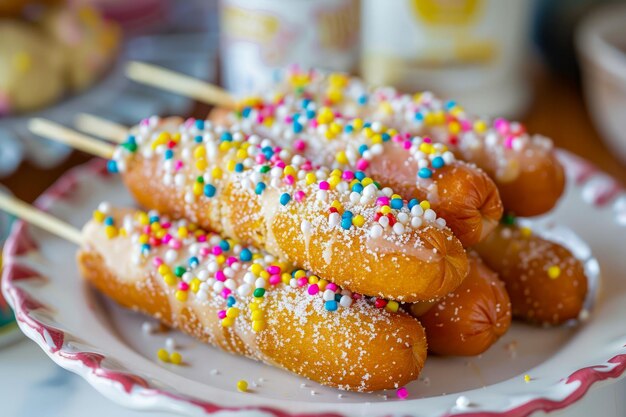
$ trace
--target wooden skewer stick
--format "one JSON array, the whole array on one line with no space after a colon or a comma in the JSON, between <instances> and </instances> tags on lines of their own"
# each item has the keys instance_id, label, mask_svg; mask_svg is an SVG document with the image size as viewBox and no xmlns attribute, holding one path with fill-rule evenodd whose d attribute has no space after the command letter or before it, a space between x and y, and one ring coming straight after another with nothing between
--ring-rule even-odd
<instances>
[{"instance_id":1,"label":"wooden skewer stick","mask_svg":"<svg viewBox=\"0 0 626 417\"><path fill-rule=\"evenodd\" d=\"M131 61L126 68L126 75L132 80L198 100L207 104L215 105L232 109L236 108L237 102L235 98L227 91L219 87L186 75L157 66L136 61Z\"/></svg>"},{"instance_id":2,"label":"wooden skewer stick","mask_svg":"<svg viewBox=\"0 0 626 417\"><path fill-rule=\"evenodd\" d=\"M113 155L115 148L113 145L99 141L98 140L67 128L57 123L41 118L34 118L29 121L28 126L30 131L40 136L59 142L64 143L72 147L83 151L109 160Z\"/></svg>"},{"instance_id":3,"label":"wooden skewer stick","mask_svg":"<svg viewBox=\"0 0 626 417\"><path fill-rule=\"evenodd\" d=\"M90 135L96 136L106 140L118 143L122 143L126 140L128 133L128 128L125 126L108 120L91 114L81 113L76 116L74 125L77 129Z\"/></svg>"},{"instance_id":4,"label":"wooden skewer stick","mask_svg":"<svg viewBox=\"0 0 626 417\"><path fill-rule=\"evenodd\" d=\"M17 217L52 233L71 242L81 245L83 240L80 230L71 225L20 200L8 194L0 192L0 209L12 214Z\"/></svg>"}]
</instances>

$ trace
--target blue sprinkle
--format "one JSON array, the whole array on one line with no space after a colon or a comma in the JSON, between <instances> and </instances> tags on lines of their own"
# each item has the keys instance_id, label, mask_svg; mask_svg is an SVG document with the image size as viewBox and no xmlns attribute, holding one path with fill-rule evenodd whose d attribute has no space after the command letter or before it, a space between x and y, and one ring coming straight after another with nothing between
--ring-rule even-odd
<instances>
[{"instance_id":1,"label":"blue sprinkle","mask_svg":"<svg viewBox=\"0 0 626 417\"><path fill-rule=\"evenodd\" d=\"M252 259L252 254L250 250L246 248L245 248L241 250L240 257L241 261L246 262L251 261Z\"/></svg>"},{"instance_id":2,"label":"blue sprinkle","mask_svg":"<svg viewBox=\"0 0 626 417\"><path fill-rule=\"evenodd\" d=\"M329 300L325 302L325 306L326 310L331 311L336 311L338 307L338 305L337 301L333 300Z\"/></svg>"},{"instance_id":3,"label":"blue sprinkle","mask_svg":"<svg viewBox=\"0 0 626 417\"><path fill-rule=\"evenodd\" d=\"M371 127L371 123L370 122L366 122L365 124L364 122L363 128L367 128Z\"/></svg>"},{"instance_id":4,"label":"blue sprinkle","mask_svg":"<svg viewBox=\"0 0 626 417\"><path fill-rule=\"evenodd\" d=\"M358 99L358 103L359 105L363 105L367 104L368 99L367 95L361 95Z\"/></svg>"},{"instance_id":5,"label":"blue sprinkle","mask_svg":"<svg viewBox=\"0 0 626 417\"><path fill-rule=\"evenodd\" d=\"M197 135L196 137L195 135L194 141L197 143L202 143L203 141L203 137L199 135Z\"/></svg>"},{"instance_id":6,"label":"blue sprinkle","mask_svg":"<svg viewBox=\"0 0 626 417\"><path fill-rule=\"evenodd\" d=\"M255 188L255 192L258 196L259 195L265 190L266 186L266 184L262 182L258 182Z\"/></svg>"},{"instance_id":7,"label":"blue sprinkle","mask_svg":"<svg viewBox=\"0 0 626 417\"><path fill-rule=\"evenodd\" d=\"M418 171L418 175L420 178L424 178L426 179L431 177L432 175L432 171L428 168L422 168Z\"/></svg>"},{"instance_id":8,"label":"blue sprinkle","mask_svg":"<svg viewBox=\"0 0 626 417\"><path fill-rule=\"evenodd\" d=\"M232 142L233 138L231 133L229 132L223 132L221 135L221 141L225 141Z\"/></svg>"},{"instance_id":9,"label":"blue sprinkle","mask_svg":"<svg viewBox=\"0 0 626 417\"><path fill-rule=\"evenodd\" d=\"M358 151L360 155L363 155L365 151L369 150L368 149L368 146L364 144L363 144L359 146Z\"/></svg>"},{"instance_id":10,"label":"blue sprinkle","mask_svg":"<svg viewBox=\"0 0 626 417\"><path fill-rule=\"evenodd\" d=\"M284 206L288 204L291 199L291 198L290 194L286 193L283 193L280 197L280 204L282 204Z\"/></svg>"},{"instance_id":11,"label":"blue sprinkle","mask_svg":"<svg viewBox=\"0 0 626 417\"><path fill-rule=\"evenodd\" d=\"M392 199L391 198L390 207L394 209L400 209L403 207L403 203L402 199L396 198Z\"/></svg>"},{"instance_id":12,"label":"blue sprinkle","mask_svg":"<svg viewBox=\"0 0 626 417\"><path fill-rule=\"evenodd\" d=\"M230 307L234 306L236 304L236 300L233 296L229 296L227 299L227 306Z\"/></svg>"},{"instance_id":13,"label":"blue sprinkle","mask_svg":"<svg viewBox=\"0 0 626 417\"><path fill-rule=\"evenodd\" d=\"M303 129L303 126L299 123L295 121L294 121L293 125L293 129L294 133L301 133Z\"/></svg>"},{"instance_id":14,"label":"blue sprinkle","mask_svg":"<svg viewBox=\"0 0 626 417\"><path fill-rule=\"evenodd\" d=\"M447 102L446 101L445 107L448 111L456 106L456 102L451 100Z\"/></svg>"},{"instance_id":15,"label":"blue sprinkle","mask_svg":"<svg viewBox=\"0 0 626 417\"><path fill-rule=\"evenodd\" d=\"M348 133L352 133L354 131L354 127L351 125L346 125L344 128L344 132Z\"/></svg>"},{"instance_id":16,"label":"blue sprinkle","mask_svg":"<svg viewBox=\"0 0 626 417\"><path fill-rule=\"evenodd\" d=\"M158 215L154 215L156 216L151 216L149 219L150 224L157 222L159 222L160 219Z\"/></svg>"},{"instance_id":17,"label":"blue sprinkle","mask_svg":"<svg viewBox=\"0 0 626 417\"><path fill-rule=\"evenodd\" d=\"M355 178L361 181L366 177L365 173L361 171L357 171L356 173L355 171Z\"/></svg>"},{"instance_id":18,"label":"blue sprinkle","mask_svg":"<svg viewBox=\"0 0 626 417\"><path fill-rule=\"evenodd\" d=\"M352 187L351 191L355 192L360 193L363 191L363 185L359 183L355 183Z\"/></svg>"},{"instance_id":19,"label":"blue sprinkle","mask_svg":"<svg viewBox=\"0 0 626 417\"><path fill-rule=\"evenodd\" d=\"M343 218L341 222L341 227L346 230L348 230L350 229L352 225L352 221L351 217L347 217L349 218Z\"/></svg>"},{"instance_id":20,"label":"blue sprinkle","mask_svg":"<svg viewBox=\"0 0 626 417\"><path fill-rule=\"evenodd\" d=\"M193 268L197 267L199 264L199 260L197 257L193 256L188 261L190 267Z\"/></svg>"},{"instance_id":21,"label":"blue sprinkle","mask_svg":"<svg viewBox=\"0 0 626 417\"><path fill-rule=\"evenodd\" d=\"M432 159L431 165L436 169L442 168L445 164L445 162L443 158L439 156L436 157Z\"/></svg>"},{"instance_id":22,"label":"blue sprinkle","mask_svg":"<svg viewBox=\"0 0 626 417\"><path fill-rule=\"evenodd\" d=\"M129 135L127 138L126 143L135 144L136 144L136 139L134 135Z\"/></svg>"},{"instance_id":23,"label":"blue sprinkle","mask_svg":"<svg viewBox=\"0 0 626 417\"><path fill-rule=\"evenodd\" d=\"M164 158L167 160L172 159L174 155L174 151L173 153L172 149L167 149L164 153Z\"/></svg>"},{"instance_id":24,"label":"blue sprinkle","mask_svg":"<svg viewBox=\"0 0 626 417\"><path fill-rule=\"evenodd\" d=\"M306 115L307 118L310 119L314 119L316 115L316 112L313 110L307 110Z\"/></svg>"},{"instance_id":25,"label":"blue sprinkle","mask_svg":"<svg viewBox=\"0 0 626 417\"><path fill-rule=\"evenodd\" d=\"M221 240L219 244L220 248L224 251L226 251L230 250L230 245L227 240Z\"/></svg>"},{"instance_id":26,"label":"blue sprinkle","mask_svg":"<svg viewBox=\"0 0 626 417\"><path fill-rule=\"evenodd\" d=\"M151 246L149 244L145 243L146 244L142 244L141 248L141 252L144 254L146 254L150 252Z\"/></svg>"},{"instance_id":27,"label":"blue sprinkle","mask_svg":"<svg viewBox=\"0 0 626 417\"><path fill-rule=\"evenodd\" d=\"M419 204L419 200L414 198L408 202L408 208L411 209L415 206Z\"/></svg>"},{"instance_id":28,"label":"blue sprinkle","mask_svg":"<svg viewBox=\"0 0 626 417\"><path fill-rule=\"evenodd\" d=\"M311 100L307 98L306 98L302 100L301 105L303 109L306 109L309 104L311 103Z\"/></svg>"},{"instance_id":29,"label":"blue sprinkle","mask_svg":"<svg viewBox=\"0 0 626 417\"><path fill-rule=\"evenodd\" d=\"M200 130L203 130L205 126L205 121L203 120L196 120L195 123L196 128Z\"/></svg>"},{"instance_id":30,"label":"blue sprinkle","mask_svg":"<svg viewBox=\"0 0 626 417\"><path fill-rule=\"evenodd\" d=\"M245 118L247 118L250 114L252 110L251 107L245 107L242 111L242 116Z\"/></svg>"},{"instance_id":31,"label":"blue sprinkle","mask_svg":"<svg viewBox=\"0 0 626 417\"><path fill-rule=\"evenodd\" d=\"M339 302L342 296L342 294L335 294L335 301Z\"/></svg>"},{"instance_id":32,"label":"blue sprinkle","mask_svg":"<svg viewBox=\"0 0 626 417\"><path fill-rule=\"evenodd\" d=\"M419 121L423 121L424 120L424 116L421 112L417 112L415 115L415 120Z\"/></svg>"},{"instance_id":33,"label":"blue sprinkle","mask_svg":"<svg viewBox=\"0 0 626 417\"><path fill-rule=\"evenodd\" d=\"M342 214L342 218L352 219L351 218L353 217L353 213L351 211L347 210Z\"/></svg>"},{"instance_id":34,"label":"blue sprinkle","mask_svg":"<svg viewBox=\"0 0 626 417\"><path fill-rule=\"evenodd\" d=\"M205 184L204 189L204 195L209 198L214 196L216 192L216 187L211 184Z\"/></svg>"},{"instance_id":35,"label":"blue sprinkle","mask_svg":"<svg viewBox=\"0 0 626 417\"><path fill-rule=\"evenodd\" d=\"M386 142L390 140L391 138L391 137L388 133L384 133L381 135L383 142Z\"/></svg>"},{"instance_id":36,"label":"blue sprinkle","mask_svg":"<svg viewBox=\"0 0 626 417\"><path fill-rule=\"evenodd\" d=\"M113 160L109 160L107 163L107 168L108 172L113 173L118 173L119 171L117 166L117 162Z\"/></svg>"},{"instance_id":37,"label":"blue sprinkle","mask_svg":"<svg viewBox=\"0 0 626 417\"><path fill-rule=\"evenodd\" d=\"M235 172L239 173L243 172L244 168L244 165L241 163L237 163L235 166Z\"/></svg>"},{"instance_id":38,"label":"blue sprinkle","mask_svg":"<svg viewBox=\"0 0 626 417\"><path fill-rule=\"evenodd\" d=\"M105 225L110 226L114 225L114 219L111 217L107 217L104 222Z\"/></svg>"}]
</instances>

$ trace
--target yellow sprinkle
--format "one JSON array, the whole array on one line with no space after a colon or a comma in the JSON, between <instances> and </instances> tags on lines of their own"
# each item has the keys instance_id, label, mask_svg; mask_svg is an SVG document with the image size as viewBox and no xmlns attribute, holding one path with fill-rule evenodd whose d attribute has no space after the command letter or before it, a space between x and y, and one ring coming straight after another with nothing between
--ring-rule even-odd
<instances>
[{"instance_id":1,"label":"yellow sprinkle","mask_svg":"<svg viewBox=\"0 0 626 417\"><path fill-rule=\"evenodd\" d=\"M259 309L259 307L258 303L254 302L250 302L248 305L249 309L253 312Z\"/></svg>"},{"instance_id":2,"label":"yellow sprinkle","mask_svg":"<svg viewBox=\"0 0 626 417\"><path fill-rule=\"evenodd\" d=\"M550 279L556 279L560 276L561 272L561 270L559 266L555 265L551 266L550 266L547 271Z\"/></svg>"},{"instance_id":3,"label":"yellow sprinkle","mask_svg":"<svg viewBox=\"0 0 626 417\"><path fill-rule=\"evenodd\" d=\"M423 210L431 209L430 208L431 206L428 200L424 200L419 203Z\"/></svg>"},{"instance_id":4,"label":"yellow sprinkle","mask_svg":"<svg viewBox=\"0 0 626 417\"><path fill-rule=\"evenodd\" d=\"M337 135L330 130L327 130L324 134L325 138L331 140L329 139L334 139L336 136Z\"/></svg>"},{"instance_id":5,"label":"yellow sprinkle","mask_svg":"<svg viewBox=\"0 0 626 417\"><path fill-rule=\"evenodd\" d=\"M253 260L263 259L263 255L259 253L253 253Z\"/></svg>"},{"instance_id":6,"label":"yellow sprinkle","mask_svg":"<svg viewBox=\"0 0 626 417\"><path fill-rule=\"evenodd\" d=\"M202 195L203 191L203 186L201 183L195 182L192 189L194 195L198 196Z\"/></svg>"},{"instance_id":7,"label":"yellow sprinkle","mask_svg":"<svg viewBox=\"0 0 626 417\"><path fill-rule=\"evenodd\" d=\"M158 272L161 276L165 276L167 274L171 272L171 269L165 264L161 264L158 268Z\"/></svg>"},{"instance_id":8,"label":"yellow sprinkle","mask_svg":"<svg viewBox=\"0 0 626 417\"><path fill-rule=\"evenodd\" d=\"M531 236L532 234L532 229L528 227L521 227L520 229L520 233L522 237L527 238Z\"/></svg>"},{"instance_id":9,"label":"yellow sprinkle","mask_svg":"<svg viewBox=\"0 0 626 417\"><path fill-rule=\"evenodd\" d=\"M446 116L444 112L440 110L440 111L435 112L434 116L435 118L435 123L440 125L445 123L446 119Z\"/></svg>"},{"instance_id":10,"label":"yellow sprinkle","mask_svg":"<svg viewBox=\"0 0 626 417\"><path fill-rule=\"evenodd\" d=\"M393 129L389 129L387 132L390 136L394 136L398 134L398 131L397 130L392 128Z\"/></svg>"},{"instance_id":11,"label":"yellow sprinkle","mask_svg":"<svg viewBox=\"0 0 626 417\"><path fill-rule=\"evenodd\" d=\"M361 215L357 215L352 218L352 224L357 227L360 227L364 225L365 221L364 217Z\"/></svg>"},{"instance_id":12,"label":"yellow sprinkle","mask_svg":"<svg viewBox=\"0 0 626 417\"><path fill-rule=\"evenodd\" d=\"M157 351L157 355L158 359L164 362L169 362L170 358L170 356L166 349L165 349L162 348Z\"/></svg>"},{"instance_id":13,"label":"yellow sprinkle","mask_svg":"<svg viewBox=\"0 0 626 417\"><path fill-rule=\"evenodd\" d=\"M231 327L234 323L234 319L229 317L225 317L227 318L222 319L221 323L222 327Z\"/></svg>"},{"instance_id":14,"label":"yellow sprinkle","mask_svg":"<svg viewBox=\"0 0 626 417\"><path fill-rule=\"evenodd\" d=\"M248 388L248 384L247 381L243 380L239 380L237 383L237 390L241 392L247 392Z\"/></svg>"},{"instance_id":15,"label":"yellow sprinkle","mask_svg":"<svg viewBox=\"0 0 626 417\"><path fill-rule=\"evenodd\" d=\"M142 244L147 244L149 241L149 236L146 234L141 234L139 237L138 242Z\"/></svg>"},{"instance_id":16,"label":"yellow sprinkle","mask_svg":"<svg viewBox=\"0 0 626 417\"><path fill-rule=\"evenodd\" d=\"M427 154L429 154L433 152L433 148L432 144L423 142L425 143L422 143L419 148L421 152L423 152Z\"/></svg>"},{"instance_id":17,"label":"yellow sprinkle","mask_svg":"<svg viewBox=\"0 0 626 417\"><path fill-rule=\"evenodd\" d=\"M385 214L389 214L391 211L391 207L387 205L383 206L382 206L380 210L381 213L387 215Z\"/></svg>"},{"instance_id":18,"label":"yellow sprinkle","mask_svg":"<svg viewBox=\"0 0 626 417\"><path fill-rule=\"evenodd\" d=\"M236 161L231 159L231 160L228 161L227 166L227 170L231 172L235 171Z\"/></svg>"},{"instance_id":19,"label":"yellow sprinkle","mask_svg":"<svg viewBox=\"0 0 626 417\"><path fill-rule=\"evenodd\" d=\"M361 179L361 183L364 187L373 183L375 181L372 178L368 177L367 177L362 180Z\"/></svg>"},{"instance_id":20,"label":"yellow sprinkle","mask_svg":"<svg viewBox=\"0 0 626 417\"><path fill-rule=\"evenodd\" d=\"M146 212L141 212L137 214L137 218L138 222L142 225L148 225L149 223L149 217Z\"/></svg>"},{"instance_id":21,"label":"yellow sprinkle","mask_svg":"<svg viewBox=\"0 0 626 417\"><path fill-rule=\"evenodd\" d=\"M206 156L206 149L204 146L200 145L194 149L193 154L194 158L198 159L203 158Z\"/></svg>"},{"instance_id":22,"label":"yellow sprinkle","mask_svg":"<svg viewBox=\"0 0 626 417\"><path fill-rule=\"evenodd\" d=\"M169 358L172 364L176 365L180 365L182 362L182 356L179 352L173 351L175 352L172 352Z\"/></svg>"},{"instance_id":23,"label":"yellow sprinkle","mask_svg":"<svg viewBox=\"0 0 626 417\"><path fill-rule=\"evenodd\" d=\"M263 320L256 320L252 322L253 331L256 333L263 331L266 327L266 322Z\"/></svg>"},{"instance_id":24,"label":"yellow sprinkle","mask_svg":"<svg viewBox=\"0 0 626 417\"><path fill-rule=\"evenodd\" d=\"M369 127L367 127L363 129L363 134L364 134L366 138L370 138L376 133Z\"/></svg>"},{"instance_id":25,"label":"yellow sprinkle","mask_svg":"<svg viewBox=\"0 0 626 417\"><path fill-rule=\"evenodd\" d=\"M161 227L160 223L156 222L155 222L150 225L150 228L152 231L156 231L161 229Z\"/></svg>"},{"instance_id":26,"label":"yellow sprinkle","mask_svg":"<svg viewBox=\"0 0 626 417\"><path fill-rule=\"evenodd\" d=\"M201 282L199 278L196 277L192 279L189 285L192 292L196 293L199 291L199 287Z\"/></svg>"},{"instance_id":27,"label":"yellow sprinkle","mask_svg":"<svg viewBox=\"0 0 626 417\"><path fill-rule=\"evenodd\" d=\"M348 76L344 74L340 73L333 73L331 74L330 74L328 79L331 86L337 88L341 88L346 86L348 82Z\"/></svg>"},{"instance_id":28,"label":"yellow sprinkle","mask_svg":"<svg viewBox=\"0 0 626 417\"><path fill-rule=\"evenodd\" d=\"M400 304L396 301L391 300L386 304L385 308L389 311L394 313L398 311L399 305Z\"/></svg>"},{"instance_id":29,"label":"yellow sprinkle","mask_svg":"<svg viewBox=\"0 0 626 417\"><path fill-rule=\"evenodd\" d=\"M531 379L530 375L526 374L524 376L524 380L527 384L528 383L532 380Z\"/></svg>"},{"instance_id":30,"label":"yellow sprinkle","mask_svg":"<svg viewBox=\"0 0 626 417\"><path fill-rule=\"evenodd\" d=\"M328 281L324 279L320 279L318 282L318 286L320 291L324 291L328 283Z\"/></svg>"},{"instance_id":31,"label":"yellow sprinkle","mask_svg":"<svg viewBox=\"0 0 626 417\"><path fill-rule=\"evenodd\" d=\"M167 231L162 229L159 229L155 234L156 237L160 239L162 239L167 233Z\"/></svg>"},{"instance_id":32,"label":"yellow sprinkle","mask_svg":"<svg viewBox=\"0 0 626 417\"><path fill-rule=\"evenodd\" d=\"M219 150L223 152L224 152L228 151L231 147L231 143L232 142L224 141L219 144Z\"/></svg>"},{"instance_id":33,"label":"yellow sprinkle","mask_svg":"<svg viewBox=\"0 0 626 417\"><path fill-rule=\"evenodd\" d=\"M177 231L178 235L181 239L188 237L188 231L186 227L182 226L180 226Z\"/></svg>"},{"instance_id":34,"label":"yellow sprinkle","mask_svg":"<svg viewBox=\"0 0 626 417\"><path fill-rule=\"evenodd\" d=\"M233 318L233 319L239 316L240 312L241 311L237 308L235 307L231 307L227 310L226 314L228 318Z\"/></svg>"},{"instance_id":35,"label":"yellow sprinkle","mask_svg":"<svg viewBox=\"0 0 626 417\"><path fill-rule=\"evenodd\" d=\"M373 144L379 144L383 142L382 135L380 134L374 134L371 139Z\"/></svg>"},{"instance_id":36,"label":"yellow sprinkle","mask_svg":"<svg viewBox=\"0 0 626 417\"><path fill-rule=\"evenodd\" d=\"M175 132L177 133L174 133L171 139L173 141L178 143L180 140L182 136L180 132Z\"/></svg>"},{"instance_id":37,"label":"yellow sprinkle","mask_svg":"<svg viewBox=\"0 0 626 417\"><path fill-rule=\"evenodd\" d=\"M117 236L117 230L115 226L110 225L105 227L105 232L108 238L111 239Z\"/></svg>"},{"instance_id":38,"label":"yellow sprinkle","mask_svg":"<svg viewBox=\"0 0 626 417\"><path fill-rule=\"evenodd\" d=\"M332 176L327 179L327 181L332 189L334 188L341 182L341 178L338 176Z\"/></svg>"},{"instance_id":39,"label":"yellow sprinkle","mask_svg":"<svg viewBox=\"0 0 626 417\"><path fill-rule=\"evenodd\" d=\"M289 284L291 279L291 275L288 273L282 273L281 278L282 283L287 285Z\"/></svg>"},{"instance_id":40,"label":"yellow sprinkle","mask_svg":"<svg viewBox=\"0 0 626 417\"><path fill-rule=\"evenodd\" d=\"M327 107L322 107L319 112L317 118L317 122L320 124L326 124L330 123L335 120L334 119L334 115L331 109Z\"/></svg>"},{"instance_id":41,"label":"yellow sprinkle","mask_svg":"<svg viewBox=\"0 0 626 417\"><path fill-rule=\"evenodd\" d=\"M268 280L270 276L269 272L265 270L262 270L259 275L261 276L259 277L266 279L264 280Z\"/></svg>"},{"instance_id":42,"label":"yellow sprinkle","mask_svg":"<svg viewBox=\"0 0 626 417\"><path fill-rule=\"evenodd\" d=\"M315 183L317 180L316 174L311 172L310 172L305 175L306 184L309 185Z\"/></svg>"},{"instance_id":43,"label":"yellow sprinkle","mask_svg":"<svg viewBox=\"0 0 626 417\"><path fill-rule=\"evenodd\" d=\"M296 169L291 165L286 165L283 171L284 175L290 175L295 176L297 173Z\"/></svg>"},{"instance_id":44,"label":"yellow sprinkle","mask_svg":"<svg viewBox=\"0 0 626 417\"><path fill-rule=\"evenodd\" d=\"M358 118L357 118L352 121L352 125L354 129L354 130L358 130L362 129L364 123L362 119Z\"/></svg>"},{"instance_id":45,"label":"yellow sprinkle","mask_svg":"<svg viewBox=\"0 0 626 417\"><path fill-rule=\"evenodd\" d=\"M120 228L119 231L119 235L123 237L126 237L127 235L126 229L122 228Z\"/></svg>"},{"instance_id":46,"label":"yellow sprinkle","mask_svg":"<svg viewBox=\"0 0 626 417\"><path fill-rule=\"evenodd\" d=\"M263 267L259 264L256 263L251 265L250 270L254 275L259 276L259 275L263 269Z\"/></svg>"},{"instance_id":47,"label":"yellow sprinkle","mask_svg":"<svg viewBox=\"0 0 626 417\"><path fill-rule=\"evenodd\" d=\"M177 281L177 279L175 275L170 273L168 273L162 278L164 278L164 282L170 286L172 286L176 285Z\"/></svg>"},{"instance_id":48,"label":"yellow sprinkle","mask_svg":"<svg viewBox=\"0 0 626 417\"><path fill-rule=\"evenodd\" d=\"M393 194L391 197L391 199L402 199L402 197L401 196L397 194Z\"/></svg>"},{"instance_id":49,"label":"yellow sprinkle","mask_svg":"<svg viewBox=\"0 0 626 417\"><path fill-rule=\"evenodd\" d=\"M198 160L197 160L195 165L196 167L199 171L205 171L208 166L208 164L205 159L200 159Z\"/></svg>"},{"instance_id":50,"label":"yellow sprinkle","mask_svg":"<svg viewBox=\"0 0 626 417\"><path fill-rule=\"evenodd\" d=\"M303 277L306 276L306 271L299 269L301 270L297 270L294 275L294 278L298 279Z\"/></svg>"},{"instance_id":51,"label":"yellow sprinkle","mask_svg":"<svg viewBox=\"0 0 626 417\"><path fill-rule=\"evenodd\" d=\"M218 264L219 265L223 264L226 260L226 259L225 255L221 254L221 255L216 256L215 260Z\"/></svg>"},{"instance_id":52,"label":"yellow sprinkle","mask_svg":"<svg viewBox=\"0 0 626 417\"><path fill-rule=\"evenodd\" d=\"M242 147L237 152L236 157L241 160L241 159L245 159L248 155L248 153L246 149Z\"/></svg>"},{"instance_id":53,"label":"yellow sprinkle","mask_svg":"<svg viewBox=\"0 0 626 417\"><path fill-rule=\"evenodd\" d=\"M187 291L177 290L175 294L176 299L181 302L185 302L186 301L188 296Z\"/></svg>"},{"instance_id":54,"label":"yellow sprinkle","mask_svg":"<svg viewBox=\"0 0 626 417\"><path fill-rule=\"evenodd\" d=\"M459 133L461 131L461 127L459 123L455 121L453 121L448 125L448 129L450 133L455 135Z\"/></svg>"},{"instance_id":55,"label":"yellow sprinkle","mask_svg":"<svg viewBox=\"0 0 626 417\"><path fill-rule=\"evenodd\" d=\"M257 308L257 309L253 311L251 315L251 319L254 321L263 320L264 318L264 314L263 310L261 310Z\"/></svg>"},{"instance_id":56,"label":"yellow sprinkle","mask_svg":"<svg viewBox=\"0 0 626 417\"><path fill-rule=\"evenodd\" d=\"M171 140L171 136L169 132L161 132L158 136L156 140L158 142L161 144L164 144L170 141Z\"/></svg>"},{"instance_id":57,"label":"yellow sprinkle","mask_svg":"<svg viewBox=\"0 0 626 417\"><path fill-rule=\"evenodd\" d=\"M336 135L342 132L343 129L341 125L335 122L334 122L330 124L329 129L332 133Z\"/></svg>"},{"instance_id":58,"label":"yellow sprinkle","mask_svg":"<svg viewBox=\"0 0 626 417\"><path fill-rule=\"evenodd\" d=\"M269 127L272 126L273 122L274 122L274 118L270 116L267 117L263 119L263 123L264 125Z\"/></svg>"},{"instance_id":59,"label":"yellow sprinkle","mask_svg":"<svg viewBox=\"0 0 626 417\"><path fill-rule=\"evenodd\" d=\"M335 200L331 203L331 207L333 207L338 210L341 210L343 208L341 203L337 200Z\"/></svg>"},{"instance_id":60,"label":"yellow sprinkle","mask_svg":"<svg viewBox=\"0 0 626 417\"><path fill-rule=\"evenodd\" d=\"M385 101L386 102L381 103L380 108L384 115L392 115L393 113L393 108L391 104L389 102Z\"/></svg>"},{"instance_id":61,"label":"yellow sprinkle","mask_svg":"<svg viewBox=\"0 0 626 417\"><path fill-rule=\"evenodd\" d=\"M419 102L421 100L422 94L423 93L419 92L413 95L413 99L415 102Z\"/></svg>"},{"instance_id":62,"label":"yellow sprinkle","mask_svg":"<svg viewBox=\"0 0 626 417\"><path fill-rule=\"evenodd\" d=\"M214 179L218 179L222 178L223 171L218 167L214 167L211 172L212 176Z\"/></svg>"},{"instance_id":63,"label":"yellow sprinkle","mask_svg":"<svg viewBox=\"0 0 626 417\"><path fill-rule=\"evenodd\" d=\"M98 210L95 210L93 213L93 218L96 222L101 223L103 223L106 217L105 214Z\"/></svg>"},{"instance_id":64,"label":"yellow sprinkle","mask_svg":"<svg viewBox=\"0 0 626 417\"><path fill-rule=\"evenodd\" d=\"M311 275L308 280L308 282L310 285L317 284L317 283L319 280L319 278L317 276L313 275Z\"/></svg>"},{"instance_id":65,"label":"yellow sprinkle","mask_svg":"<svg viewBox=\"0 0 626 417\"><path fill-rule=\"evenodd\" d=\"M343 94L341 90L334 88L333 89L329 89L327 93L327 97L333 104L338 103L343 99Z\"/></svg>"}]
</instances>

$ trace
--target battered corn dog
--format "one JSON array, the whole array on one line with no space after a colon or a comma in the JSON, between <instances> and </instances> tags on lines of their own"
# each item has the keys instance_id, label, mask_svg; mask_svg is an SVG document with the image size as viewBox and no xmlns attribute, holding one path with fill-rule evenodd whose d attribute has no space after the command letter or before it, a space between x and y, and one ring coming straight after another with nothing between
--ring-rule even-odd
<instances>
[{"instance_id":1,"label":"battered corn dog","mask_svg":"<svg viewBox=\"0 0 626 417\"><path fill-rule=\"evenodd\" d=\"M269 255L200 229L186 220L172 221L153 212L116 209L105 203L94 214L94 219L86 224L82 233L84 243L78 254L78 262L82 275L99 290L120 304L155 317L165 324L232 353L258 360L290 371L325 385L345 390L366 391L397 388L416 378L422 368L426 355L426 342L423 330L418 321L398 309L398 303L391 301L383 308L378 308L369 300L299 269L293 270Z\"/></svg>"}]
</instances>

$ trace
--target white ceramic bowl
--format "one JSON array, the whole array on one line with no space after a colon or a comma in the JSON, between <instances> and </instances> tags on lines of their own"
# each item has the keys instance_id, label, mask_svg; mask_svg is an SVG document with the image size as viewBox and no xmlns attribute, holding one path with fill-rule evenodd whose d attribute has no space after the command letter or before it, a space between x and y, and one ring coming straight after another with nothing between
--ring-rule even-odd
<instances>
[{"instance_id":1,"label":"white ceramic bowl","mask_svg":"<svg viewBox=\"0 0 626 417\"><path fill-rule=\"evenodd\" d=\"M591 113L596 127L607 144L624 163L626 163L626 4L621 3L603 7L595 12L583 21L577 32L576 41L578 49L583 77L583 82L588 109Z\"/></svg>"}]
</instances>

